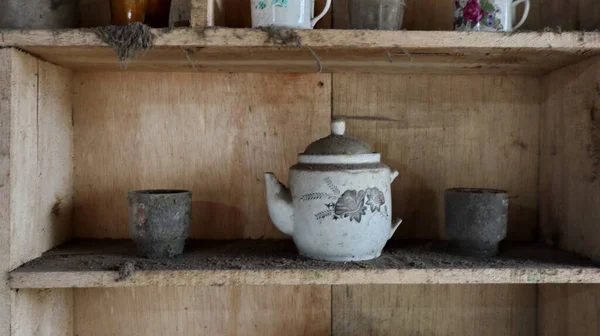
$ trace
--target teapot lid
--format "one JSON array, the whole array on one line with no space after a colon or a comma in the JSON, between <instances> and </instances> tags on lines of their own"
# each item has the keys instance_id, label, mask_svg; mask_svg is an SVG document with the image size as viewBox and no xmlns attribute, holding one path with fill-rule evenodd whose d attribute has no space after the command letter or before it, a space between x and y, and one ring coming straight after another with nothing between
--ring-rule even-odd
<instances>
[{"instance_id":1,"label":"teapot lid","mask_svg":"<svg viewBox=\"0 0 600 336\"><path fill-rule=\"evenodd\" d=\"M345 131L345 119L337 118L331 122L331 135L320 139L310 144L304 151L303 155L347 155L374 154L369 144L359 139L344 135Z\"/></svg>"}]
</instances>

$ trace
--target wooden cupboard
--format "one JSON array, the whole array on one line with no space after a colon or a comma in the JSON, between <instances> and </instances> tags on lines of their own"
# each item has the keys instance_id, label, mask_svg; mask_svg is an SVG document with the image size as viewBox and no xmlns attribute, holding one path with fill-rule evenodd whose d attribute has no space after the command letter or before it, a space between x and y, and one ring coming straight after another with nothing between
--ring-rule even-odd
<instances>
[{"instance_id":1,"label":"wooden cupboard","mask_svg":"<svg viewBox=\"0 0 600 336\"><path fill-rule=\"evenodd\" d=\"M334 12L314 31L299 31L284 41L263 31L249 29L248 1L191 2L191 28L156 30L154 49L125 65L119 63L113 51L88 30L38 31L0 30L0 269L5 275L0 283L0 334L5 335L471 335L599 335L600 277L597 223L600 219L600 36L600 4L595 1L534 0L526 31L513 34L452 32L452 1L407 1L407 31L359 31L330 29L345 28L344 1L335 1ZM311 141L328 134L330 117L347 117L349 134L368 140L390 166L400 170L400 178L393 186L394 214L406 219L380 262L332 265L307 262L295 256L291 243L270 223L264 202L263 171L274 171L286 181L288 168ZM192 244L181 263L148 266L134 257L128 238L125 195L128 190L142 188L184 188L193 190ZM443 190L457 185L508 189L511 199L508 240L500 257L482 261L448 255L435 247L444 245ZM131 274L119 275L120 264L136 261L138 269ZM106 13L83 7L95 24ZM216 24L233 28L204 28Z\"/></svg>"}]
</instances>

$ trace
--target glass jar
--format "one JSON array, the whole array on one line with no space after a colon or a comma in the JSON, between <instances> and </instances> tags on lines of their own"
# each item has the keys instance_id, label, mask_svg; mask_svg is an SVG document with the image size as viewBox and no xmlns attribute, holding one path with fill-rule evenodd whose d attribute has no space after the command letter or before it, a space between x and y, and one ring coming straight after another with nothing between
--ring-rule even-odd
<instances>
[{"instance_id":1,"label":"glass jar","mask_svg":"<svg viewBox=\"0 0 600 336\"><path fill-rule=\"evenodd\" d=\"M110 0L111 8L111 21L113 25L126 25L135 22L144 22L148 1L149 0Z\"/></svg>"},{"instance_id":2,"label":"glass jar","mask_svg":"<svg viewBox=\"0 0 600 336\"><path fill-rule=\"evenodd\" d=\"M402 28L405 10L405 0L348 0L350 20L350 25L352 29L394 30L398 30Z\"/></svg>"}]
</instances>

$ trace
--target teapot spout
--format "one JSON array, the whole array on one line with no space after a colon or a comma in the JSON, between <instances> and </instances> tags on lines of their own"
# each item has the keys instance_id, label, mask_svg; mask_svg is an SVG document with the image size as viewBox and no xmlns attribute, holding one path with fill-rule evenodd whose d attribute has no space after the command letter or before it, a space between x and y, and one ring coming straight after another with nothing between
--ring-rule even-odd
<instances>
[{"instance_id":1,"label":"teapot spout","mask_svg":"<svg viewBox=\"0 0 600 336\"><path fill-rule=\"evenodd\" d=\"M397 170L391 169L390 170L390 183L393 183L395 179L399 176L399 172Z\"/></svg>"},{"instance_id":2,"label":"teapot spout","mask_svg":"<svg viewBox=\"0 0 600 336\"><path fill-rule=\"evenodd\" d=\"M279 182L273 173L265 173L266 192L267 204L270 217L273 222L278 229L285 234L289 235L293 235L293 207L291 194L288 188L286 188L283 184Z\"/></svg>"},{"instance_id":3,"label":"teapot spout","mask_svg":"<svg viewBox=\"0 0 600 336\"><path fill-rule=\"evenodd\" d=\"M388 240L392 238L395 232L398 228L402 222L404 220L397 218L392 225L390 233Z\"/></svg>"}]
</instances>

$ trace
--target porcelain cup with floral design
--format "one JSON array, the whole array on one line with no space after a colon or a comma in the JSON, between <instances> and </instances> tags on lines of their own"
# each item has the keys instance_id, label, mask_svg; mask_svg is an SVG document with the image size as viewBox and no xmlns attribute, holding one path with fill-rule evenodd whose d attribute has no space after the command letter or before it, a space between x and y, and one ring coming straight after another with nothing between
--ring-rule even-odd
<instances>
[{"instance_id":1,"label":"porcelain cup with floral design","mask_svg":"<svg viewBox=\"0 0 600 336\"><path fill-rule=\"evenodd\" d=\"M251 0L252 24L253 27L262 27L273 26L278 28L301 29L312 29L320 19L324 17L331 5L331 0L327 0L324 10L318 15L314 17L314 8L315 0Z\"/></svg>"},{"instance_id":2,"label":"porcelain cup with floral design","mask_svg":"<svg viewBox=\"0 0 600 336\"><path fill-rule=\"evenodd\" d=\"M530 7L530 0L455 0L455 30L460 31L500 31L511 32L521 27L527 18ZM521 20L517 24L516 15L516 7L521 4L525 6Z\"/></svg>"}]
</instances>

